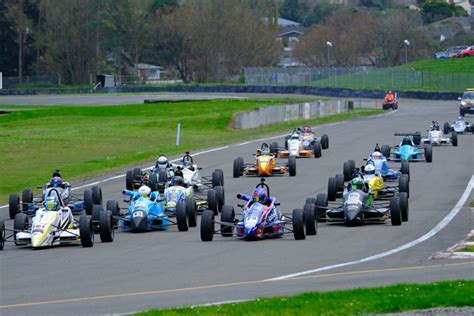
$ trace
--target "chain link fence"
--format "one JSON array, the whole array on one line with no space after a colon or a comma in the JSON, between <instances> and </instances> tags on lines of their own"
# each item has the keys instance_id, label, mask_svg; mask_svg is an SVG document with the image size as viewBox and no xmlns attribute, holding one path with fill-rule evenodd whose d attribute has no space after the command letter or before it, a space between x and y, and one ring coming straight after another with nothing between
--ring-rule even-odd
<instances>
[{"instance_id":1,"label":"chain link fence","mask_svg":"<svg viewBox=\"0 0 474 316\"><path fill-rule=\"evenodd\" d=\"M474 73L447 73L424 71L417 71L410 67L382 68L359 67L353 68L313 68L300 67L296 68L244 68L245 83L248 85L300 85L327 88L365 89L374 90L385 90L389 89L396 90L419 90L461 92L470 87L474 87Z\"/></svg>"},{"instance_id":2,"label":"chain link fence","mask_svg":"<svg viewBox=\"0 0 474 316\"><path fill-rule=\"evenodd\" d=\"M23 76L20 81L20 77L3 77L3 88L7 89L18 88L25 86L55 86L61 84L61 79L59 76L51 75L35 75L31 76Z\"/></svg>"}]
</instances>

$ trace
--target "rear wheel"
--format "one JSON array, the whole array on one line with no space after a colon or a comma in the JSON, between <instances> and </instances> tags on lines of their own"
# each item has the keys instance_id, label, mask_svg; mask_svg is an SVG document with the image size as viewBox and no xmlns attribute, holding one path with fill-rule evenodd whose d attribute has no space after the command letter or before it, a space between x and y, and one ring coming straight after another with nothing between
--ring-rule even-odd
<instances>
[{"instance_id":1,"label":"rear wheel","mask_svg":"<svg viewBox=\"0 0 474 316\"><path fill-rule=\"evenodd\" d=\"M398 196L394 197L392 197L390 201L390 209L391 221L392 225L397 226L401 225L402 220L400 206L400 200Z\"/></svg>"},{"instance_id":2,"label":"rear wheel","mask_svg":"<svg viewBox=\"0 0 474 316\"><path fill-rule=\"evenodd\" d=\"M191 197L187 197L185 201L186 208L186 212L189 224L189 227L196 227L197 225L197 207L195 199Z\"/></svg>"},{"instance_id":3,"label":"rear wheel","mask_svg":"<svg viewBox=\"0 0 474 316\"><path fill-rule=\"evenodd\" d=\"M344 176L341 174L336 174L335 179L336 177L336 185L338 189L344 187Z\"/></svg>"},{"instance_id":4,"label":"rear wheel","mask_svg":"<svg viewBox=\"0 0 474 316\"><path fill-rule=\"evenodd\" d=\"M407 197L409 197L409 183L408 176L404 174L401 174L399 178L399 192L403 192L407 194Z\"/></svg>"},{"instance_id":5,"label":"rear wheel","mask_svg":"<svg viewBox=\"0 0 474 316\"><path fill-rule=\"evenodd\" d=\"M233 177L235 178L239 178L241 174L243 165L243 158L239 157L235 159L234 158L233 167Z\"/></svg>"},{"instance_id":6,"label":"rear wheel","mask_svg":"<svg viewBox=\"0 0 474 316\"><path fill-rule=\"evenodd\" d=\"M427 163L431 163L432 161L432 146L430 144L426 144L424 149L425 151L425 159Z\"/></svg>"},{"instance_id":7,"label":"rear wheel","mask_svg":"<svg viewBox=\"0 0 474 316\"><path fill-rule=\"evenodd\" d=\"M113 216L115 217L120 216L120 208L118 202L114 200L108 200L106 203L106 209L111 211Z\"/></svg>"},{"instance_id":8,"label":"rear wheel","mask_svg":"<svg viewBox=\"0 0 474 316\"><path fill-rule=\"evenodd\" d=\"M349 166L350 164L351 172L351 177L352 175L352 174L355 170L355 161L353 160L348 160Z\"/></svg>"},{"instance_id":9,"label":"rear wheel","mask_svg":"<svg viewBox=\"0 0 474 316\"><path fill-rule=\"evenodd\" d=\"M296 175L296 157L292 156L291 155L288 159L288 163L289 173L290 177L292 177Z\"/></svg>"},{"instance_id":10,"label":"rear wheel","mask_svg":"<svg viewBox=\"0 0 474 316\"><path fill-rule=\"evenodd\" d=\"M445 122L443 126L443 132L444 134L448 134L449 133L451 128L449 123L447 122Z\"/></svg>"},{"instance_id":11,"label":"rear wheel","mask_svg":"<svg viewBox=\"0 0 474 316\"><path fill-rule=\"evenodd\" d=\"M313 145L313 153L315 158L320 158L322 154L322 147L321 143L317 142L316 141Z\"/></svg>"},{"instance_id":12,"label":"rear wheel","mask_svg":"<svg viewBox=\"0 0 474 316\"><path fill-rule=\"evenodd\" d=\"M321 141L322 149L328 149L329 147L329 139L327 134L323 134L321 138Z\"/></svg>"},{"instance_id":13,"label":"rear wheel","mask_svg":"<svg viewBox=\"0 0 474 316\"><path fill-rule=\"evenodd\" d=\"M409 218L409 213L408 196L405 192L401 192L399 195L400 206L401 216L403 222L407 222Z\"/></svg>"},{"instance_id":14,"label":"rear wheel","mask_svg":"<svg viewBox=\"0 0 474 316\"><path fill-rule=\"evenodd\" d=\"M381 154L387 158L390 158L390 153L391 149L389 145L382 145L381 150Z\"/></svg>"},{"instance_id":15,"label":"rear wheel","mask_svg":"<svg viewBox=\"0 0 474 316\"><path fill-rule=\"evenodd\" d=\"M235 214L234 207L229 205L224 205L222 208L221 217L221 221L227 223L234 223ZM225 224L220 224L221 228L221 235L224 237L229 237L233 235L233 225Z\"/></svg>"},{"instance_id":16,"label":"rear wheel","mask_svg":"<svg viewBox=\"0 0 474 316\"><path fill-rule=\"evenodd\" d=\"M421 134L420 132L416 132L414 136L413 137L413 143L417 146L421 144Z\"/></svg>"},{"instance_id":17,"label":"rear wheel","mask_svg":"<svg viewBox=\"0 0 474 316\"><path fill-rule=\"evenodd\" d=\"M180 231L186 231L188 230L187 217L186 207L185 203L181 201L182 202L178 202L176 206L176 217L178 229Z\"/></svg>"},{"instance_id":18,"label":"rear wheel","mask_svg":"<svg viewBox=\"0 0 474 316\"><path fill-rule=\"evenodd\" d=\"M278 143L276 142L272 142L270 145L270 152L275 155L278 155Z\"/></svg>"},{"instance_id":19,"label":"rear wheel","mask_svg":"<svg viewBox=\"0 0 474 316\"><path fill-rule=\"evenodd\" d=\"M164 169L159 169L158 172L158 182L163 184L167 182L168 178L167 177L167 171Z\"/></svg>"},{"instance_id":20,"label":"rear wheel","mask_svg":"<svg viewBox=\"0 0 474 316\"><path fill-rule=\"evenodd\" d=\"M135 189L133 187L134 178L133 177L133 172L132 170L128 170L126 173L126 188L127 190L131 190Z\"/></svg>"},{"instance_id":21,"label":"rear wheel","mask_svg":"<svg viewBox=\"0 0 474 316\"><path fill-rule=\"evenodd\" d=\"M93 205L91 217L93 221L99 221L101 217L101 215L104 211L101 205Z\"/></svg>"},{"instance_id":22,"label":"rear wheel","mask_svg":"<svg viewBox=\"0 0 474 316\"><path fill-rule=\"evenodd\" d=\"M458 143L458 139L457 135L458 136L456 132L452 132L451 141L453 146L456 147L457 147Z\"/></svg>"},{"instance_id":23,"label":"rear wheel","mask_svg":"<svg viewBox=\"0 0 474 316\"><path fill-rule=\"evenodd\" d=\"M89 218L84 214L80 216L79 221L79 229L81 245L84 247L92 247L94 244L94 239L93 226L92 219Z\"/></svg>"},{"instance_id":24,"label":"rear wheel","mask_svg":"<svg viewBox=\"0 0 474 316\"><path fill-rule=\"evenodd\" d=\"M138 180L141 180L142 172L141 168L134 168L132 172L134 174L132 174L133 176L133 180L134 182Z\"/></svg>"},{"instance_id":25,"label":"rear wheel","mask_svg":"<svg viewBox=\"0 0 474 316\"><path fill-rule=\"evenodd\" d=\"M314 204L316 203L316 199L314 198L309 197L307 198L306 199L305 204Z\"/></svg>"},{"instance_id":26,"label":"rear wheel","mask_svg":"<svg viewBox=\"0 0 474 316\"><path fill-rule=\"evenodd\" d=\"M305 227L304 214L302 210L300 209L294 209L292 215L293 232L295 240L304 240L305 238L305 233L304 229Z\"/></svg>"},{"instance_id":27,"label":"rear wheel","mask_svg":"<svg viewBox=\"0 0 474 316\"><path fill-rule=\"evenodd\" d=\"M348 161L343 163L343 176L345 181L350 181L352 177L352 173L350 165Z\"/></svg>"},{"instance_id":28,"label":"rear wheel","mask_svg":"<svg viewBox=\"0 0 474 316\"><path fill-rule=\"evenodd\" d=\"M224 187L222 186L216 186L214 189L216 193L216 195L218 206L218 210L221 211L223 206L225 203L225 196Z\"/></svg>"},{"instance_id":29,"label":"rear wheel","mask_svg":"<svg viewBox=\"0 0 474 316\"><path fill-rule=\"evenodd\" d=\"M212 190L207 191L207 199L208 209L213 211L215 215L218 215L219 209L218 201L216 192L214 189L210 189Z\"/></svg>"},{"instance_id":30,"label":"rear wheel","mask_svg":"<svg viewBox=\"0 0 474 316\"><path fill-rule=\"evenodd\" d=\"M313 204L305 204L303 209L305 222L306 232L307 235L316 235L317 233L317 221L315 215L315 205Z\"/></svg>"},{"instance_id":31,"label":"rear wheel","mask_svg":"<svg viewBox=\"0 0 474 316\"><path fill-rule=\"evenodd\" d=\"M24 189L22 193L22 201L21 199L22 204L22 208L23 212L26 212L28 210L29 206L29 204L33 202L33 191L30 189Z\"/></svg>"},{"instance_id":32,"label":"rear wheel","mask_svg":"<svg viewBox=\"0 0 474 316\"><path fill-rule=\"evenodd\" d=\"M10 219L14 219L17 213L18 214L20 211L20 200L18 194L11 194L9 197L9 213Z\"/></svg>"},{"instance_id":33,"label":"rear wheel","mask_svg":"<svg viewBox=\"0 0 474 316\"><path fill-rule=\"evenodd\" d=\"M315 207L316 217L318 222L325 222L326 220L326 208L328 205L328 199L327 195L323 193L319 193L317 196L316 201L316 209Z\"/></svg>"},{"instance_id":34,"label":"rear wheel","mask_svg":"<svg viewBox=\"0 0 474 316\"><path fill-rule=\"evenodd\" d=\"M213 212L209 210L205 210L202 214L201 219L200 234L202 242L203 241L211 241L213 240L213 236L215 232L214 221L215 223L214 216L214 212Z\"/></svg>"},{"instance_id":35,"label":"rear wheel","mask_svg":"<svg viewBox=\"0 0 474 316\"><path fill-rule=\"evenodd\" d=\"M288 140L292 137L289 135L287 136L285 136L285 140L284 145L285 149L288 150Z\"/></svg>"},{"instance_id":36,"label":"rear wheel","mask_svg":"<svg viewBox=\"0 0 474 316\"><path fill-rule=\"evenodd\" d=\"M332 177L331 176L328 180L328 189L327 196L329 201L335 201L336 199L337 193L336 178Z\"/></svg>"},{"instance_id":37,"label":"rear wheel","mask_svg":"<svg viewBox=\"0 0 474 316\"><path fill-rule=\"evenodd\" d=\"M94 204L92 196L92 192L89 190L85 190L84 193L84 208L85 212L87 215L91 215L92 213L93 206Z\"/></svg>"},{"instance_id":38,"label":"rear wheel","mask_svg":"<svg viewBox=\"0 0 474 316\"><path fill-rule=\"evenodd\" d=\"M219 186L223 186L224 184L224 177L223 170L221 169L215 169L212 174L212 186L214 187Z\"/></svg>"},{"instance_id":39,"label":"rear wheel","mask_svg":"<svg viewBox=\"0 0 474 316\"><path fill-rule=\"evenodd\" d=\"M115 231L114 228L114 223L112 211L108 210L106 210L100 213L99 226L99 231L101 242L113 242L114 238Z\"/></svg>"},{"instance_id":40,"label":"rear wheel","mask_svg":"<svg viewBox=\"0 0 474 316\"><path fill-rule=\"evenodd\" d=\"M93 203L98 205L102 205L102 192L100 187L98 186L93 186L91 189L92 193L92 197Z\"/></svg>"}]
</instances>

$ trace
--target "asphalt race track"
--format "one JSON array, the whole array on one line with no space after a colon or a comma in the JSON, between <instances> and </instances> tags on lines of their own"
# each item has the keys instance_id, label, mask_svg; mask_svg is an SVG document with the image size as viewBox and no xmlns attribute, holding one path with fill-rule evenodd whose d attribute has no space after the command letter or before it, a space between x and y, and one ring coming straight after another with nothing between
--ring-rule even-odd
<instances>
[{"instance_id":1,"label":"asphalt race track","mask_svg":"<svg viewBox=\"0 0 474 316\"><path fill-rule=\"evenodd\" d=\"M473 227L473 214L467 205L474 197L472 191L466 190L474 171L474 136L459 135L459 147L445 146L433 149L433 163L411 163L410 220L398 227L389 223L354 227L321 223L317 236L308 236L304 241L295 241L290 233L283 238L251 242L216 236L213 242L200 242L199 227L181 233L174 227L167 231L136 234L117 232L114 243L104 244L97 241L92 249L76 246L34 250L6 244L4 251L0 252L0 315L104 314L125 313L157 307L189 305L251 299L260 296L292 294L310 290L325 290L384 285L403 282L430 282L438 280L474 279L474 260L428 259L433 253L445 249L464 238ZM320 159L298 159L297 164L297 176L293 178L286 176L267 179L271 192L281 203L282 211L290 213L292 209L302 207L306 197L326 191L328 177L342 172L343 161L355 159L358 166L377 143L393 145L398 140L393 137L393 132L426 130L433 119L442 122L455 120L458 112L458 102L400 100L400 110L390 114L324 126L316 129L316 133L328 133L330 146ZM253 153L261 141L251 143L237 144L195 156L195 160L203 169L202 174L209 174L216 168L223 168L225 175L226 204L238 204L234 194L241 192L249 193L257 183L257 178L232 179L232 160L241 155L247 161L251 161ZM385 252L416 240L430 231L454 209L461 197L468 200L448 225L428 239L404 250L377 259L276 281L268 279L354 261ZM124 176L101 183L105 199L122 200L120 192L124 185ZM122 174L118 172L107 177L91 179L87 184ZM1 208L0 217L7 218L7 208ZM12 227L12 220L7 220L6 227ZM277 139L282 144L283 136Z\"/></svg>"}]
</instances>

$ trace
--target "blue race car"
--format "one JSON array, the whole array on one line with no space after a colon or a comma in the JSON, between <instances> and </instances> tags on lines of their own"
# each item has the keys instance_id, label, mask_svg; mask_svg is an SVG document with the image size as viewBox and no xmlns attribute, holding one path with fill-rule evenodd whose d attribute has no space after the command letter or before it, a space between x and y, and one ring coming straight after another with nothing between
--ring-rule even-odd
<instances>
[{"instance_id":1,"label":"blue race car","mask_svg":"<svg viewBox=\"0 0 474 316\"><path fill-rule=\"evenodd\" d=\"M130 231L134 232L158 230L167 230L170 225L177 225L179 231L188 231L188 223L192 226L193 221L196 222L196 212L186 208L184 201L177 204L175 214L176 218L174 221L171 216L165 212L163 202L158 191L152 192L150 188L146 186L141 186L137 192L129 190L123 190L122 194L130 197L128 211L119 221L119 226L122 231ZM113 201L108 201L107 205L109 209L109 204L113 204Z\"/></svg>"},{"instance_id":2,"label":"blue race car","mask_svg":"<svg viewBox=\"0 0 474 316\"><path fill-rule=\"evenodd\" d=\"M375 173L376 173L382 176L384 180L398 180L401 174L406 174L409 176L410 173L409 168L409 164L408 160L401 160L401 166L400 170L397 170L390 168L387 159L379 150L375 150L373 153L368 156L367 160L366 165L371 164L375 167Z\"/></svg>"},{"instance_id":3,"label":"blue race car","mask_svg":"<svg viewBox=\"0 0 474 316\"><path fill-rule=\"evenodd\" d=\"M256 187L252 195L238 194L236 197L247 202L245 205L239 205L243 210L241 219L236 219L235 214L234 207L229 205L223 205L220 222L214 219L215 213L210 210L205 210L202 215L201 222L201 241L212 241L213 237L216 232L214 224L217 222L220 226L220 234L224 237L234 236L248 240L261 239L273 237L279 237L288 232L293 232L295 240L305 239L305 228L308 235L316 235L316 224L314 207L304 211L300 209L293 210L292 216L284 216L281 212L275 197L270 196L269 186L264 183L263 177L260 182ZM291 229L288 225L292 225Z\"/></svg>"},{"instance_id":4,"label":"blue race car","mask_svg":"<svg viewBox=\"0 0 474 316\"><path fill-rule=\"evenodd\" d=\"M414 162L425 161L428 163L432 163L432 147L430 144L426 144L422 147L420 146L421 138L421 134L417 132L418 133L396 133L395 136L401 136L402 139L399 145L391 147L387 145L382 146L381 152L387 159L387 161L407 161ZM423 149L423 152L420 150Z\"/></svg>"}]
</instances>

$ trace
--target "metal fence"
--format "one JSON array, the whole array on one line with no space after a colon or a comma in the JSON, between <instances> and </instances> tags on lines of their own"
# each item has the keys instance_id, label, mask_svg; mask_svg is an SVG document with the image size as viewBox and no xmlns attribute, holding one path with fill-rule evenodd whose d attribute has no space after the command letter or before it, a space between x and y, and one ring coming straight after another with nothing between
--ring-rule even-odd
<instances>
[{"instance_id":1,"label":"metal fence","mask_svg":"<svg viewBox=\"0 0 474 316\"><path fill-rule=\"evenodd\" d=\"M456 74L425 71L416 71L415 69L407 67L387 68L372 68L368 67L346 68L244 68L245 83L249 85L301 85L325 88L371 89L378 90L384 90L388 89L445 91L462 92L467 88L474 86L474 74L467 73L463 74L455 73Z\"/></svg>"},{"instance_id":2,"label":"metal fence","mask_svg":"<svg viewBox=\"0 0 474 316\"><path fill-rule=\"evenodd\" d=\"M61 77L54 75L35 75L33 76L23 76L20 81L20 77L3 77L3 88L9 89L11 88L15 88L27 85L38 86L53 86L61 84Z\"/></svg>"}]
</instances>

